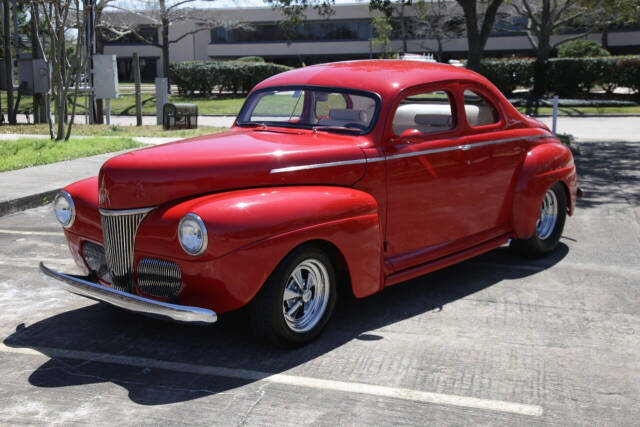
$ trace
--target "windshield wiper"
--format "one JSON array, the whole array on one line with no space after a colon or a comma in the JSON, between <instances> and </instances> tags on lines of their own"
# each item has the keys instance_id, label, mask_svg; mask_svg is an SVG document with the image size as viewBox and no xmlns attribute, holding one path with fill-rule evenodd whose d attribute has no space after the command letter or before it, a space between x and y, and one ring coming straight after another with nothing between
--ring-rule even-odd
<instances>
[{"instance_id":1,"label":"windshield wiper","mask_svg":"<svg viewBox=\"0 0 640 427\"><path fill-rule=\"evenodd\" d=\"M362 130L357 128L353 128L338 126L314 126L313 129L314 131L321 130L329 132L343 132L354 133L358 134L362 132Z\"/></svg>"},{"instance_id":2,"label":"windshield wiper","mask_svg":"<svg viewBox=\"0 0 640 427\"><path fill-rule=\"evenodd\" d=\"M263 122L241 122L237 124L243 127L260 127L265 128L266 126L267 125Z\"/></svg>"}]
</instances>

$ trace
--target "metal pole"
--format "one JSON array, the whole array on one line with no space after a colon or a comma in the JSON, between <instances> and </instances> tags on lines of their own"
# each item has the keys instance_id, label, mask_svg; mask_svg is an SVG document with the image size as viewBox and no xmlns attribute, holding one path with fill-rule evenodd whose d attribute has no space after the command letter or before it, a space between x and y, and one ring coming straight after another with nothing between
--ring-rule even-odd
<instances>
[{"instance_id":1,"label":"metal pole","mask_svg":"<svg viewBox=\"0 0 640 427\"><path fill-rule=\"evenodd\" d=\"M556 134L557 126L558 104L559 98L556 94L553 98L553 114L552 127L552 131L555 135Z\"/></svg>"},{"instance_id":2,"label":"metal pole","mask_svg":"<svg viewBox=\"0 0 640 427\"><path fill-rule=\"evenodd\" d=\"M168 102L168 79L163 77L155 79L156 91L156 119L157 125L163 125L163 109L164 105Z\"/></svg>"},{"instance_id":3,"label":"metal pole","mask_svg":"<svg viewBox=\"0 0 640 427\"><path fill-rule=\"evenodd\" d=\"M110 125L111 114L110 99L106 97L105 101L106 113L105 111L106 120L106 124L109 125Z\"/></svg>"}]
</instances>

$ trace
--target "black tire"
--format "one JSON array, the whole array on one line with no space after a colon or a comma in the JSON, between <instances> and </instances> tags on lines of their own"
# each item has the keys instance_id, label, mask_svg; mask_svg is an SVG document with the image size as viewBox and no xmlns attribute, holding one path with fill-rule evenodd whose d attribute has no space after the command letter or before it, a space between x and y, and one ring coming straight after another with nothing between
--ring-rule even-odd
<instances>
[{"instance_id":1,"label":"black tire","mask_svg":"<svg viewBox=\"0 0 640 427\"><path fill-rule=\"evenodd\" d=\"M322 331L333 313L336 302L336 278L335 269L330 257L323 251L314 245L304 245L294 250L280 263L248 306L248 312L253 331L258 337L281 347L293 347L302 345L315 339ZM283 311L285 304L283 300L285 288L290 282L290 278L296 267L309 260L321 263L325 268L328 281L328 298L323 313L319 313L314 325L308 330L302 331L296 331L290 327ZM303 304L302 308L303 312L305 308Z\"/></svg>"},{"instance_id":2,"label":"black tire","mask_svg":"<svg viewBox=\"0 0 640 427\"><path fill-rule=\"evenodd\" d=\"M558 182L549 188L547 193L552 192L557 204L557 213L555 223L551 231L547 231L544 236L541 236L539 228L537 225L533 237L526 239L515 239L511 241L510 247L520 254L530 258L538 258L546 255L553 251L557 246L563 231L567 214L567 197L562 183Z\"/></svg>"}]
</instances>

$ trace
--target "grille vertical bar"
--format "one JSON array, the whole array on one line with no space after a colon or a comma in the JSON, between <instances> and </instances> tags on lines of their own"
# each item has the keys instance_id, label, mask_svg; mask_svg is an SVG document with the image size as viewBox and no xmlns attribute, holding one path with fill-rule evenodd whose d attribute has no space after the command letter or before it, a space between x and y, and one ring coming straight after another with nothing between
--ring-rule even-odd
<instances>
[{"instance_id":1,"label":"grille vertical bar","mask_svg":"<svg viewBox=\"0 0 640 427\"><path fill-rule=\"evenodd\" d=\"M108 267L111 274L113 287L124 292L135 293L135 286L133 278L133 269L135 238L139 225L147 214L152 208L141 209L114 211L100 209L102 225L105 253Z\"/></svg>"}]
</instances>

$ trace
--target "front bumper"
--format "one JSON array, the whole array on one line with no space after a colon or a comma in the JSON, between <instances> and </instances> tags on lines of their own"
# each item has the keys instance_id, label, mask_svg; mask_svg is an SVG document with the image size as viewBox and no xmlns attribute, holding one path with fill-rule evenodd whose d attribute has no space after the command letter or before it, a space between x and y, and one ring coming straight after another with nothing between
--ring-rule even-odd
<instances>
[{"instance_id":1,"label":"front bumper","mask_svg":"<svg viewBox=\"0 0 640 427\"><path fill-rule=\"evenodd\" d=\"M81 277L62 273L49 269L41 262L39 267L42 277L47 281L55 283L70 292L79 295L95 300L102 301L124 309L146 315L184 323L201 324L211 324L217 322L217 316L214 311L197 307L177 305L158 301L131 294L114 289L89 281L87 277Z\"/></svg>"}]
</instances>

